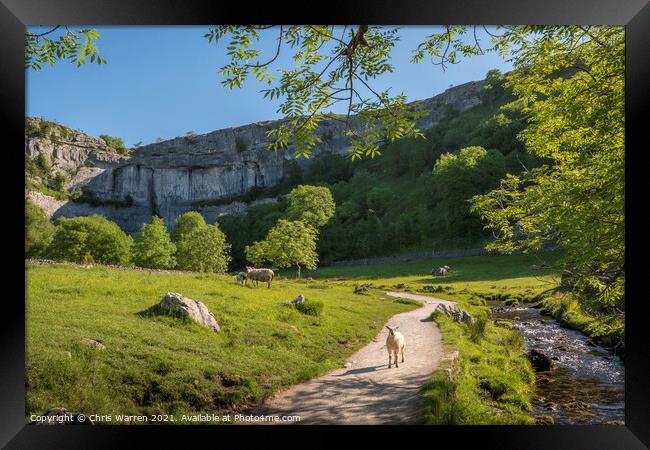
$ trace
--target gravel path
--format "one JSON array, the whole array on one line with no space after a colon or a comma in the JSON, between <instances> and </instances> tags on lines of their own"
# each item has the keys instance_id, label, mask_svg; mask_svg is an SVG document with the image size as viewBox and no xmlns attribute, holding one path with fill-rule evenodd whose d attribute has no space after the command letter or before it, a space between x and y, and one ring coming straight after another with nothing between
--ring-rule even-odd
<instances>
[{"instance_id":1,"label":"gravel path","mask_svg":"<svg viewBox=\"0 0 650 450\"><path fill-rule=\"evenodd\" d=\"M406 339L405 362L388 370L388 355L385 345L388 330L384 327L373 341L350 357L346 362L347 366L290 388L269 399L255 415L300 416L302 424L409 424L416 423L420 398L419 391L436 367L443 353L439 328L429 317L439 303L454 303L427 296L401 292L385 292L389 296L407 298L422 302L423 306L416 310L396 315L390 318L387 325L399 327ZM255 424L288 423L284 422L259 422Z\"/></svg>"}]
</instances>

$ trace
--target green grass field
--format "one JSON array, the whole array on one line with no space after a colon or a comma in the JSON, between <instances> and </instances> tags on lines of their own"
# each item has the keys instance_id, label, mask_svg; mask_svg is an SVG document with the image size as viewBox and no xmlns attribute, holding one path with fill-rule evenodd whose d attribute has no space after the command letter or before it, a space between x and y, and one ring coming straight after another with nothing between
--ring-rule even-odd
<instances>
[{"instance_id":1,"label":"green grass field","mask_svg":"<svg viewBox=\"0 0 650 450\"><path fill-rule=\"evenodd\" d=\"M340 366L345 358L373 338L390 316L416 308L375 292L368 296L354 295L350 286L324 280L313 282L278 279L270 289L239 286L228 276L122 270L99 267L87 269L62 265L46 266L30 265L27 270L26 333L26 418L57 406L88 414L182 414L243 411L247 405L258 403L282 386L298 383ZM205 303L219 321L222 331L217 335L195 324L168 317L141 317L138 313L159 302L167 291L174 291ZM302 293L308 299L323 301L324 309L320 316L305 315L284 303ZM79 343L84 336L106 344L106 350L96 350Z\"/></svg>"},{"instance_id":2,"label":"green grass field","mask_svg":"<svg viewBox=\"0 0 650 450\"><path fill-rule=\"evenodd\" d=\"M400 284L405 284L412 291L417 291L428 285L451 286L451 296L460 290L482 294L516 294L527 293L535 295L556 286L559 282L559 270L553 269L530 270L531 265L544 263L551 265L561 257L555 252L530 255L525 254L513 255L476 256L452 258L435 258L407 261L392 264L380 265L344 266L332 266L305 273L308 278L323 279L348 280L353 283L368 283L380 287L393 288ZM431 269L447 265L453 270L445 277L435 277L431 275ZM441 298L446 298L444 294L435 294ZM291 272L285 274L290 276Z\"/></svg>"},{"instance_id":3,"label":"green grass field","mask_svg":"<svg viewBox=\"0 0 650 450\"><path fill-rule=\"evenodd\" d=\"M432 259L377 266L327 267L305 275L314 279L295 280L290 271L276 279L270 289L238 286L230 276L186 273L166 273L103 267L84 268L62 264L27 266L26 336L27 395L26 418L57 406L88 414L181 414L245 412L281 387L298 383L340 366L346 358L373 338L390 316L416 308L413 304L384 295L380 289L399 289L420 292L425 285L447 285L453 289L432 295L456 301L478 318L488 315L483 296L500 293L534 295L547 289L556 279L556 273L530 270L529 265L541 262L539 256L519 255ZM479 412L463 416L462 423L525 423L531 381L520 343L510 330L497 329L490 323L477 339L466 326L438 319L447 348L461 350L464 382L455 386L454 403ZM204 302L215 315L223 331L217 335L195 324L164 316L146 317L138 314L158 302L170 290ZM423 393L431 401L424 415L427 423L454 422L444 408L430 408L439 386L430 383ZM286 303L301 293L309 300L321 301L325 308L320 316L305 315ZM431 268L447 264L453 268L448 277L431 277ZM79 343L84 336L105 343L106 350L96 350ZM355 284L372 283L368 295L353 294ZM508 385L496 398L488 391L496 382ZM541 258L550 263L558 255L544 254ZM467 390L464 403L457 401L463 390ZM505 412L495 420L494 411Z\"/></svg>"}]
</instances>

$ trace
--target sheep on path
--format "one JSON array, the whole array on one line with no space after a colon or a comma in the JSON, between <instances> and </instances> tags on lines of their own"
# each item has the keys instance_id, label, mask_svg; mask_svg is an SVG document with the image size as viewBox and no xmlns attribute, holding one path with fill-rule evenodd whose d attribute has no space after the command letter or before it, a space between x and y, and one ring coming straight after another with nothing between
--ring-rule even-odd
<instances>
[{"instance_id":1,"label":"sheep on path","mask_svg":"<svg viewBox=\"0 0 650 450\"><path fill-rule=\"evenodd\" d=\"M274 272L270 269L262 268L258 269L250 267L246 267L246 278L255 281L257 286L259 285L259 281L267 282L267 287L270 288L272 281L274 277Z\"/></svg>"},{"instance_id":2,"label":"sheep on path","mask_svg":"<svg viewBox=\"0 0 650 450\"><path fill-rule=\"evenodd\" d=\"M388 351L389 357L389 364L388 368L391 368L392 363L391 356L393 356L394 362L397 369L398 367L398 354L401 353L401 362L405 362L404 357L405 341L404 337L401 333L396 331L399 327L398 326L394 327L387 326L385 327L389 330L389 334L386 341L386 346Z\"/></svg>"}]
</instances>

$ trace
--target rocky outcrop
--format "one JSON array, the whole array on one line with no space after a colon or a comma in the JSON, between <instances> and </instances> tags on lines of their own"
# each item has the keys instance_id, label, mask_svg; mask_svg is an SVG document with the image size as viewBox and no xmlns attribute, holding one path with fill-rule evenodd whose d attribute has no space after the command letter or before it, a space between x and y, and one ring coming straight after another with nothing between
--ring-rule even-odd
<instances>
[{"instance_id":1,"label":"rocky outcrop","mask_svg":"<svg viewBox=\"0 0 650 450\"><path fill-rule=\"evenodd\" d=\"M169 227L177 216L189 210L199 210L210 224L222 213L242 213L247 207L243 204L223 204L225 199L241 196L252 189L273 186L286 176L296 160L300 166L307 166L311 160L294 158L292 148L277 152L268 151L267 146L271 140L266 133L279 125L282 121L267 121L243 126L219 130L206 134L181 137L140 147L132 151L130 157L121 157L111 150L102 139L94 138L76 131L63 138L26 137L25 149L26 157L35 158L39 153L46 154L52 162L53 170L64 172L69 180L66 186L69 190L82 189L92 201L83 203L70 201L57 204L50 199L39 197L32 200L50 210L53 217L101 214L116 222L127 231L133 233L154 214L162 217ZM463 111L481 103L479 94L484 81L476 81L454 87L437 96L410 104L416 110L428 111L427 115L418 121L419 128L425 129L438 122L452 109ZM343 122L333 119L323 120L318 132L322 140L313 153L326 152L345 155L350 145L349 137L345 136Z\"/></svg>"}]
</instances>

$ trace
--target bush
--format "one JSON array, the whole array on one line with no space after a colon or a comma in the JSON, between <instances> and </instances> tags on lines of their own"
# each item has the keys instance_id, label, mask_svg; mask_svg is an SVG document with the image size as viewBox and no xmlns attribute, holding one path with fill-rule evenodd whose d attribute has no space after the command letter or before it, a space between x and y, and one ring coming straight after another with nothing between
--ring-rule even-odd
<instances>
[{"instance_id":1,"label":"bush","mask_svg":"<svg viewBox=\"0 0 650 450\"><path fill-rule=\"evenodd\" d=\"M43 257L46 253L48 247L51 243L55 228L43 210L29 199L26 199L25 210L25 256L28 258L34 258Z\"/></svg>"},{"instance_id":2,"label":"bush","mask_svg":"<svg viewBox=\"0 0 650 450\"><path fill-rule=\"evenodd\" d=\"M131 254L132 238L120 229L118 225L102 216L98 215L70 218L60 217L56 222L56 229L48 252L49 258L82 263L88 254L94 261L104 264L129 265L131 260Z\"/></svg>"},{"instance_id":3,"label":"bush","mask_svg":"<svg viewBox=\"0 0 650 450\"><path fill-rule=\"evenodd\" d=\"M105 141L106 145L112 149L119 154L124 155L128 155L129 151L121 138L115 137L108 135L102 135L98 136Z\"/></svg>"},{"instance_id":4,"label":"bush","mask_svg":"<svg viewBox=\"0 0 650 450\"><path fill-rule=\"evenodd\" d=\"M316 316L321 315L324 306L323 302L319 301L311 300L306 300L301 303L296 304L296 309L302 313L307 315Z\"/></svg>"},{"instance_id":5,"label":"bush","mask_svg":"<svg viewBox=\"0 0 650 450\"><path fill-rule=\"evenodd\" d=\"M154 216L150 223L143 224L134 241L133 252L134 263L138 266L142 267L158 269L173 268L176 264L175 256L176 250L176 246L172 242L164 222L161 218Z\"/></svg>"}]
</instances>

